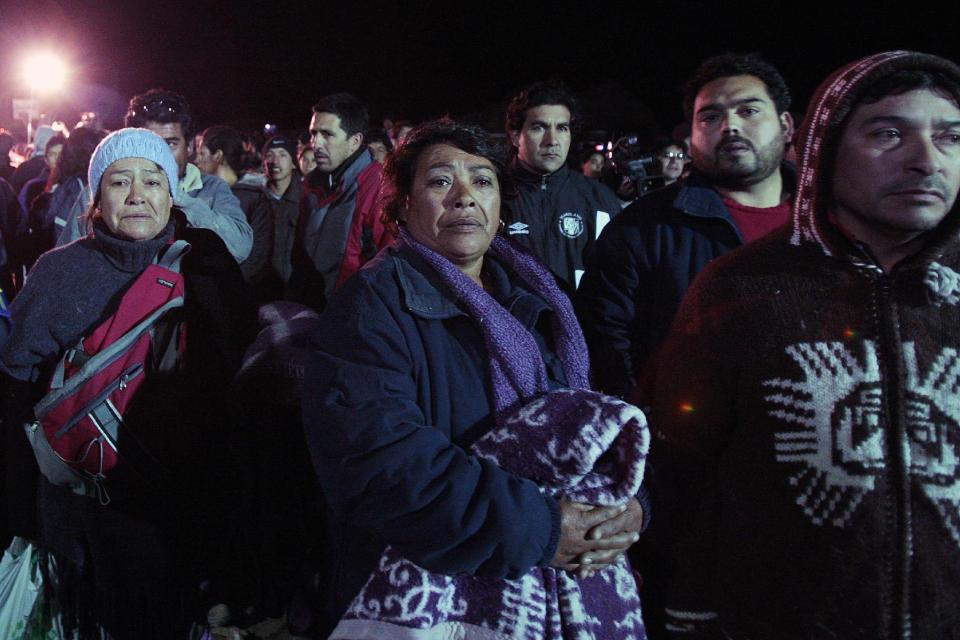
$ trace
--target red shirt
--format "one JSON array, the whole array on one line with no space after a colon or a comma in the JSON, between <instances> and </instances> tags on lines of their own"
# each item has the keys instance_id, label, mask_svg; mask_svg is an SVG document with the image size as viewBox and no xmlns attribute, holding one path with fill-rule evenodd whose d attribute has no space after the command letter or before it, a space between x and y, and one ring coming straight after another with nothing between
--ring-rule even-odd
<instances>
[{"instance_id":1,"label":"red shirt","mask_svg":"<svg viewBox=\"0 0 960 640\"><path fill-rule=\"evenodd\" d=\"M761 208L743 205L723 195L722 200L733 218L743 237L745 243L758 239L788 221L791 211L791 205L789 201L785 201L773 207Z\"/></svg>"}]
</instances>

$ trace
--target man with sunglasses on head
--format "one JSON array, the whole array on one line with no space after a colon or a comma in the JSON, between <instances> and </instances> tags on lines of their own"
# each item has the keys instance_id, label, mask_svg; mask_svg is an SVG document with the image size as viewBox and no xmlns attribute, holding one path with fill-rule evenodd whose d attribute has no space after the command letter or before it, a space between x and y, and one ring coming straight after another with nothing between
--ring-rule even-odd
<instances>
[{"instance_id":1,"label":"man with sunglasses on head","mask_svg":"<svg viewBox=\"0 0 960 640\"><path fill-rule=\"evenodd\" d=\"M173 153L179 168L180 189L173 204L183 211L189 225L193 227L210 229L219 236L238 263L242 262L249 256L253 241L253 233L239 202L225 181L215 176L203 174L196 166L187 161L193 152L194 124L190 108L183 95L158 88L131 98L124 126L146 128L157 134L165 140Z\"/></svg>"},{"instance_id":2,"label":"man with sunglasses on head","mask_svg":"<svg viewBox=\"0 0 960 640\"><path fill-rule=\"evenodd\" d=\"M688 81L684 93L684 109L692 124L691 147L692 170L689 177L647 194L626 209L602 232L577 292L578 311L590 349L597 385L607 393L623 396L634 386L642 387L658 347L667 336L675 313L692 280L709 262L787 222L796 179L793 167L782 160L793 133L789 91L779 71L755 54L725 54L705 60Z\"/></svg>"}]
</instances>

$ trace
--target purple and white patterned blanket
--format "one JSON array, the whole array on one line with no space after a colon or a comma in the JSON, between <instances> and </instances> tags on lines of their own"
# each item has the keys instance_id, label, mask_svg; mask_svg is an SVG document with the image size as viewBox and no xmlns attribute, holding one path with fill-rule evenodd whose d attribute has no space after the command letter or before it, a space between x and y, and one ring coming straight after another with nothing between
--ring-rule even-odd
<instances>
[{"instance_id":1,"label":"purple and white patterned blanket","mask_svg":"<svg viewBox=\"0 0 960 640\"><path fill-rule=\"evenodd\" d=\"M490 640L513 639L538 640L642 639L646 637L635 580L626 558L584 580L571 573L549 567L533 569L518 580L494 579L443 575L430 572L401 557L392 547L386 548L378 567L345 613L330 639L398 639L421 640L443 638ZM474 455L492 461L505 470L535 481L548 495L596 505L624 504L639 491L649 446L649 434L643 412L628 403L590 391L565 389L545 393L503 416L496 427L470 447Z\"/></svg>"}]
</instances>

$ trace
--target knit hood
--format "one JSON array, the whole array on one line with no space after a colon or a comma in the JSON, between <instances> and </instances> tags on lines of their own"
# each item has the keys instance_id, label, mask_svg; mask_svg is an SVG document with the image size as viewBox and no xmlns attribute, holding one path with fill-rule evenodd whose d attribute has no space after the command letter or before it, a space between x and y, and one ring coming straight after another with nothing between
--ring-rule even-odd
<instances>
[{"instance_id":1,"label":"knit hood","mask_svg":"<svg viewBox=\"0 0 960 640\"><path fill-rule=\"evenodd\" d=\"M941 72L951 76L960 84L960 68L948 60L933 55L908 51L890 51L869 56L842 67L827 78L815 91L797 136L797 155L799 167L798 186L793 208L791 244L816 243L827 256L838 252L837 242L832 239L827 213L831 197L831 171L841 127L864 92L877 79L897 71L913 69ZM956 218L957 205L949 215Z\"/></svg>"}]
</instances>

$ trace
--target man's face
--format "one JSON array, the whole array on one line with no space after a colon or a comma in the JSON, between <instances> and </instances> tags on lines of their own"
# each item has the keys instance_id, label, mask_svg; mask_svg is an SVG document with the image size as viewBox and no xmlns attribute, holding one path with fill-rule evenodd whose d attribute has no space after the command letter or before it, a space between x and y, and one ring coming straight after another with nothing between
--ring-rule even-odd
<instances>
[{"instance_id":1,"label":"man's face","mask_svg":"<svg viewBox=\"0 0 960 640\"><path fill-rule=\"evenodd\" d=\"M778 170L784 154L785 146L792 134L792 121L788 113L779 114L763 82L755 76L740 75L715 79L701 88L694 101L691 142L691 155L694 166L717 184L732 186L749 186L761 182Z\"/></svg>"},{"instance_id":2,"label":"man's face","mask_svg":"<svg viewBox=\"0 0 960 640\"><path fill-rule=\"evenodd\" d=\"M363 136L360 132L349 136L341 126L341 118L335 114L324 112L318 113L314 112L310 124L310 132L318 171L325 173L330 173L336 170L343 162L360 148Z\"/></svg>"},{"instance_id":3,"label":"man's face","mask_svg":"<svg viewBox=\"0 0 960 640\"><path fill-rule=\"evenodd\" d=\"M571 141L571 115L567 107L560 105L541 105L527 110L525 120L520 131L510 131L512 143L517 147L519 160L528 168L539 174L548 174L560 169L566 161Z\"/></svg>"},{"instance_id":4,"label":"man's face","mask_svg":"<svg viewBox=\"0 0 960 640\"><path fill-rule=\"evenodd\" d=\"M294 166L294 162L288 151L281 147L276 147L268 150L263 159L267 177L271 183L281 183L291 177Z\"/></svg>"},{"instance_id":5,"label":"man's face","mask_svg":"<svg viewBox=\"0 0 960 640\"><path fill-rule=\"evenodd\" d=\"M191 150L192 145L188 145L181 123L164 123L153 121L147 121L145 128L155 133L165 140L173 154L178 166L179 173L179 177L183 177L186 171L186 167Z\"/></svg>"},{"instance_id":6,"label":"man's face","mask_svg":"<svg viewBox=\"0 0 960 640\"><path fill-rule=\"evenodd\" d=\"M877 102L860 104L849 117L839 141L832 181L834 212L841 225L867 244L875 239L908 240L936 227L954 206L960 186L960 108L943 94L929 89L920 89L890 96Z\"/></svg>"}]
</instances>

